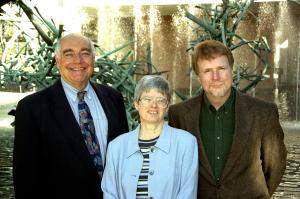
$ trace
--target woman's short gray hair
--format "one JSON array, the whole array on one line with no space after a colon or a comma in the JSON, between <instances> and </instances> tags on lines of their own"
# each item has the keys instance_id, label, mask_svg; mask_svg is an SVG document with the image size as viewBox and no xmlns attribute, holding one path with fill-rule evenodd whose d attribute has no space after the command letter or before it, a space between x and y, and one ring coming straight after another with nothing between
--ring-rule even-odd
<instances>
[{"instance_id":1,"label":"woman's short gray hair","mask_svg":"<svg viewBox=\"0 0 300 199\"><path fill-rule=\"evenodd\" d=\"M159 92L166 96L167 98L168 103L170 102L171 92L170 86L168 81L164 78L162 76L156 75L145 75L139 80L137 85L136 86L134 95L134 99L135 101L139 101L142 94L144 92L150 91L151 89L155 89Z\"/></svg>"}]
</instances>

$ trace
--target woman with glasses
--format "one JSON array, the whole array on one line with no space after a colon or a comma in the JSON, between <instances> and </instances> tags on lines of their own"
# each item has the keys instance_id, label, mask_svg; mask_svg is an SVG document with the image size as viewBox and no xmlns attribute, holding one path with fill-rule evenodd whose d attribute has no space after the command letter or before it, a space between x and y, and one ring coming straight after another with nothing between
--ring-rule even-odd
<instances>
[{"instance_id":1,"label":"woman with glasses","mask_svg":"<svg viewBox=\"0 0 300 199\"><path fill-rule=\"evenodd\" d=\"M163 78L159 76L152 76L148 75L143 77L138 83L135 90L135 98L134 105L139 114L140 120L140 125L134 130L118 137L109 143L107 154L106 165L103 176L101 186L104 193L104 199L171 199L197 199L198 167L198 150L196 138L191 134L183 130L170 127L164 121L164 117L168 109L170 102L170 88L168 82Z\"/></svg>"}]
</instances>

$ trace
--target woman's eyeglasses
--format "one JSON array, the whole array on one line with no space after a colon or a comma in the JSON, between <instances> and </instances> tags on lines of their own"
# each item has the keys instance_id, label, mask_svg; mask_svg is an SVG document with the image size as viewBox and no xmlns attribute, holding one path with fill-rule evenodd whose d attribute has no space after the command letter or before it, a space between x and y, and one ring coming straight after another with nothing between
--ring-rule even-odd
<instances>
[{"instance_id":1,"label":"woman's eyeglasses","mask_svg":"<svg viewBox=\"0 0 300 199\"><path fill-rule=\"evenodd\" d=\"M139 103L143 106L149 106L153 103L155 102L158 107L162 108L166 108L168 106L168 102L166 98L162 97L153 98L149 97L143 97L139 99Z\"/></svg>"}]
</instances>

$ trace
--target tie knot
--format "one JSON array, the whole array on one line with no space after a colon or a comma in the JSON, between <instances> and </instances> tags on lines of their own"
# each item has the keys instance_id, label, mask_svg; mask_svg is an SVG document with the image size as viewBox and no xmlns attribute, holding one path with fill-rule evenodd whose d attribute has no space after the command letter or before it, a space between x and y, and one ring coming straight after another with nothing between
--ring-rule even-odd
<instances>
[{"instance_id":1,"label":"tie knot","mask_svg":"<svg viewBox=\"0 0 300 199\"><path fill-rule=\"evenodd\" d=\"M84 100L84 96L86 93L86 91L81 91L77 93L79 101L80 102L82 102Z\"/></svg>"}]
</instances>

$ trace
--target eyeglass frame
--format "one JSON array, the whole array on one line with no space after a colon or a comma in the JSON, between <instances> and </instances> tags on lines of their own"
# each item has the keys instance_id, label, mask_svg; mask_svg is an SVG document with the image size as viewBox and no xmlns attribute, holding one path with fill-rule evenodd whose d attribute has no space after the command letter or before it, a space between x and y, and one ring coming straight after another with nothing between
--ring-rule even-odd
<instances>
[{"instance_id":1,"label":"eyeglass frame","mask_svg":"<svg viewBox=\"0 0 300 199\"><path fill-rule=\"evenodd\" d=\"M165 108L168 107L169 103L167 99L168 98L163 97L159 97L155 98L151 97L141 97L138 101L141 105L146 107L150 106L154 101L156 105L161 108Z\"/></svg>"}]
</instances>

